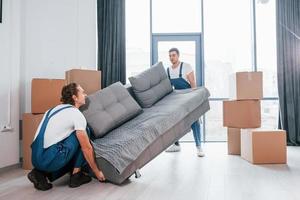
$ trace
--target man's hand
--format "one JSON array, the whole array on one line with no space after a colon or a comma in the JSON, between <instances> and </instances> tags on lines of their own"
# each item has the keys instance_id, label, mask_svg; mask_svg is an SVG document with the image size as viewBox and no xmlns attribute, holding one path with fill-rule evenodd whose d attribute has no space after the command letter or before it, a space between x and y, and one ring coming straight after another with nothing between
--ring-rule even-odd
<instances>
[{"instance_id":1,"label":"man's hand","mask_svg":"<svg viewBox=\"0 0 300 200\"><path fill-rule=\"evenodd\" d=\"M85 131L77 130L76 133L77 138L79 141L81 148L82 151L86 161L87 161L92 170L99 181L105 181L105 178L101 170L98 168L95 160L93 148L91 144L88 136L86 132Z\"/></svg>"},{"instance_id":2,"label":"man's hand","mask_svg":"<svg viewBox=\"0 0 300 200\"><path fill-rule=\"evenodd\" d=\"M95 175L100 182L106 181L105 180L105 178L102 172L103 171L98 170L97 174L96 172Z\"/></svg>"}]
</instances>

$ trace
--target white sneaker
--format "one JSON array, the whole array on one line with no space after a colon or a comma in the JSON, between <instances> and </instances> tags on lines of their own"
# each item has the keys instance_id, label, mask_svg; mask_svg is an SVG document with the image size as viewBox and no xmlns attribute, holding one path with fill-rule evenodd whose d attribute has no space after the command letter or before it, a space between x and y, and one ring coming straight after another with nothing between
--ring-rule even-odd
<instances>
[{"instance_id":1,"label":"white sneaker","mask_svg":"<svg viewBox=\"0 0 300 200\"><path fill-rule=\"evenodd\" d=\"M168 148L165 152L180 152L181 148L180 145L176 145L174 144Z\"/></svg>"},{"instance_id":2,"label":"white sneaker","mask_svg":"<svg viewBox=\"0 0 300 200\"><path fill-rule=\"evenodd\" d=\"M197 156L200 157L204 157L205 155L205 154L200 146L199 149L197 146Z\"/></svg>"}]
</instances>

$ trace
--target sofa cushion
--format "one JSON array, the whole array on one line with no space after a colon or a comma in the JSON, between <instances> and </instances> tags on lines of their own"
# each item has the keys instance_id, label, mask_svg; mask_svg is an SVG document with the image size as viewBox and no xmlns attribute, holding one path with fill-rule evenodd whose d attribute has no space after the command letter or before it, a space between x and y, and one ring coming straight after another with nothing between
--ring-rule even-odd
<instances>
[{"instance_id":1,"label":"sofa cushion","mask_svg":"<svg viewBox=\"0 0 300 200\"><path fill-rule=\"evenodd\" d=\"M173 90L170 81L162 64L162 62L159 62L148 69L141 73L136 76L130 77L129 80L132 86L135 95L138 101L142 107L146 108L150 107Z\"/></svg>"},{"instance_id":2,"label":"sofa cushion","mask_svg":"<svg viewBox=\"0 0 300 200\"><path fill-rule=\"evenodd\" d=\"M129 93L125 87L119 82L111 85L106 88L95 93L87 97L86 104L80 108L86 118L89 125L92 129L96 138L102 137L108 132L141 113L142 109Z\"/></svg>"}]
</instances>

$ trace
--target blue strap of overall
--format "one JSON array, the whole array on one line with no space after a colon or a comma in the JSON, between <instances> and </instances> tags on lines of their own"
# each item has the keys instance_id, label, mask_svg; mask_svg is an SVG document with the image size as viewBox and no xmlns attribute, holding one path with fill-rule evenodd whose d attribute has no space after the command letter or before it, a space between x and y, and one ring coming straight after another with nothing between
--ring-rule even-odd
<instances>
[{"instance_id":1,"label":"blue strap of overall","mask_svg":"<svg viewBox=\"0 0 300 200\"><path fill-rule=\"evenodd\" d=\"M180 66L179 73L179 78L177 78L171 79L169 69L168 67L167 70L168 78L170 79L171 83L174 87L176 89L186 89L191 88L190 84L183 78L182 77L182 73L183 63L182 61Z\"/></svg>"},{"instance_id":2,"label":"blue strap of overall","mask_svg":"<svg viewBox=\"0 0 300 200\"><path fill-rule=\"evenodd\" d=\"M41 127L41 130L39 132L37 137L43 138L42 139L42 144L44 147L44 136L47 125L49 121L54 115L63 110L69 108L74 107L72 106L66 106L64 107L59 109L54 112L50 115L50 114L53 109L53 108L50 110L48 112L45 118Z\"/></svg>"},{"instance_id":3,"label":"blue strap of overall","mask_svg":"<svg viewBox=\"0 0 300 200\"><path fill-rule=\"evenodd\" d=\"M182 78L182 72L183 62L181 62L180 67L179 74L179 78ZM171 80L169 68L168 66L167 70L167 74L169 79Z\"/></svg>"},{"instance_id":4,"label":"blue strap of overall","mask_svg":"<svg viewBox=\"0 0 300 200\"><path fill-rule=\"evenodd\" d=\"M54 115L63 110L69 108L73 107L71 106L66 106L62 108L61 108L54 112L50 115L50 114L53 109L53 108L48 111L45 117L38 134L36 138L31 145L32 151L32 164L37 163L40 158L43 158L43 156L46 152L48 154L49 160L51 156L49 155L53 155L56 156L50 152L54 152L56 151L54 147L53 149L51 145L49 148L48 146L47 151L45 151L46 149L44 149L44 136L46 129L47 125L49 121Z\"/></svg>"}]
</instances>

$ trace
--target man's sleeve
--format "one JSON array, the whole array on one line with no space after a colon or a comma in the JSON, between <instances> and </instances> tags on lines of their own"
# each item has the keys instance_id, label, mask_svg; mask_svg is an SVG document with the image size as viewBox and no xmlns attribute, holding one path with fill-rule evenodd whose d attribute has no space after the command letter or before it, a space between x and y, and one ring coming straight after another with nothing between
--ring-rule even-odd
<instances>
[{"instance_id":1,"label":"man's sleeve","mask_svg":"<svg viewBox=\"0 0 300 200\"><path fill-rule=\"evenodd\" d=\"M188 75L192 72L193 72L193 70L190 64L186 64L185 69L185 71L186 69L185 74Z\"/></svg>"},{"instance_id":2,"label":"man's sleeve","mask_svg":"<svg viewBox=\"0 0 300 200\"><path fill-rule=\"evenodd\" d=\"M74 130L86 130L87 123L85 118L81 112L79 111L78 111L74 118Z\"/></svg>"}]
</instances>

